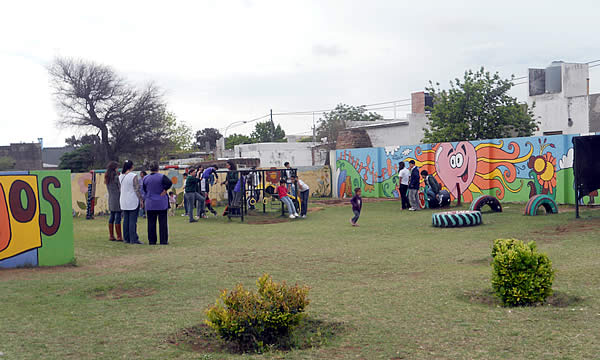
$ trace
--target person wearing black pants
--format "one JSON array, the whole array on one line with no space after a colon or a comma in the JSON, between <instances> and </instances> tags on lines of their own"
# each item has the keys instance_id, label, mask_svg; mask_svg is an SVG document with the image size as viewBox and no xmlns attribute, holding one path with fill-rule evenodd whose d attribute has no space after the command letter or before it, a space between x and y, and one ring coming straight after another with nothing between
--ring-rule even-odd
<instances>
[{"instance_id":1,"label":"person wearing black pants","mask_svg":"<svg viewBox=\"0 0 600 360\"><path fill-rule=\"evenodd\" d=\"M159 168L158 163L154 162L150 166L151 173L144 178L143 186L145 195L145 201L147 217L148 241L150 245L156 245L157 241L156 223L158 219L159 226L159 237L161 245L168 245L168 212L169 204L167 192L172 186L171 180L165 175L158 173Z\"/></svg>"},{"instance_id":2,"label":"person wearing black pants","mask_svg":"<svg viewBox=\"0 0 600 360\"><path fill-rule=\"evenodd\" d=\"M399 179L399 189L402 205L402 209L410 209L410 203L408 197L408 187L410 175L410 171L405 167L405 162L399 162L399 171L398 175Z\"/></svg>"},{"instance_id":3,"label":"person wearing black pants","mask_svg":"<svg viewBox=\"0 0 600 360\"><path fill-rule=\"evenodd\" d=\"M299 179L297 175L292 175L291 178L292 184L296 186L297 194L298 192L301 205L300 212L300 218L306 218L307 214L308 203L309 195L309 186L300 179Z\"/></svg>"}]
</instances>

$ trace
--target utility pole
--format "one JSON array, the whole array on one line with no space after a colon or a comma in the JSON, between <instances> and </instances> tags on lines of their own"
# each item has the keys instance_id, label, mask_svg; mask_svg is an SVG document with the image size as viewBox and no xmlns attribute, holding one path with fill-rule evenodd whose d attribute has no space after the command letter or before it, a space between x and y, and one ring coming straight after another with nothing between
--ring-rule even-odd
<instances>
[{"instance_id":1,"label":"utility pole","mask_svg":"<svg viewBox=\"0 0 600 360\"><path fill-rule=\"evenodd\" d=\"M313 134L313 140L312 138L313 143L316 143L316 135L315 118L315 114L313 111L312 115L313 119L312 118L313 122L313 128L312 126Z\"/></svg>"}]
</instances>

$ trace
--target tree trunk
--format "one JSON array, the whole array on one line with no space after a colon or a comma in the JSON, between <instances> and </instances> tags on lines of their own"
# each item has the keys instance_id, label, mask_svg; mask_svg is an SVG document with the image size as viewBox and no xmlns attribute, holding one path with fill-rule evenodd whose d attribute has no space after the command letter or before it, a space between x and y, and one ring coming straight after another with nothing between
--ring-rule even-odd
<instances>
[{"instance_id":1,"label":"tree trunk","mask_svg":"<svg viewBox=\"0 0 600 360\"><path fill-rule=\"evenodd\" d=\"M103 148L102 155L102 161L103 163L107 163L108 161L113 160L118 161L118 158L114 158L114 155L111 146L109 142L109 137L108 128L105 126L101 128L101 136L102 150Z\"/></svg>"}]
</instances>

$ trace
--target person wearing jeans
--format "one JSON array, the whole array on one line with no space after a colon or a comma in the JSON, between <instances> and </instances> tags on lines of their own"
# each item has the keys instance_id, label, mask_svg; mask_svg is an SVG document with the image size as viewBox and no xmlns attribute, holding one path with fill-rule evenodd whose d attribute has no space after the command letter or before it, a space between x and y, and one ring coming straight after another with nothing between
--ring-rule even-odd
<instances>
[{"instance_id":1,"label":"person wearing jeans","mask_svg":"<svg viewBox=\"0 0 600 360\"><path fill-rule=\"evenodd\" d=\"M122 174L118 176L121 190L120 199L120 206L123 213L123 237L125 243L136 244L142 244L139 240L137 232L137 223L138 213L140 205L143 206L143 199L141 195L139 179L137 175L132 172L133 166L133 162L127 159L123 165Z\"/></svg>"},{"instance_id":2,"label":"person wearing jeans","mask_svg":"<svg viewBox=\"0 0 600 360\"><path fill-rule=\"evenodd\" d=\"M187 207L186 211L188 214L190 223L198 221L194 217L194 207L197 201L201 201L198 205L199 217L204 211L204 204L205 198L200 195L199 190L199 186L200 180L196 176L197 172L195 168L189 171L187 179L185 185L185 193L184 197L187 201Z\"/></svg>"},{"instance_id":3,"label":"person wearing jeans","mask_svg":"<svg viewBox=\"0 0 600 360\"><path fill-rule=\"evenodd\" d=\"M151 173L145 177L143 187L146 198L145 199L147 222L148 240L150 245L157 245L157 233L156 224L158 219L159 229L159 237L161 245L168 245L168 216L169 200L167 192L172 186L172 182L168 177L163 174L158 173L159 167L158 162L154 162L149 165Z\"/></svg>"},{"instance_id":4,"label":"person wearing jeans","mask_svg":"<svg viewBox=\"0 0 600 360\"><path fill-rule=\"evenodd\" d=\"M408 188L409 190L409 198L410 206L412 206L408 209L412 211L421 210L419 202L418 195L420 180L419 169L415 165L415 161L410 159L409 164L409 169L411 172Z\"/></svg>"},{"instance_id":5,"label":"person wearing jeans","mask_svg":"<svg viewBox=\"0 0 600 360\"><path fill-rule=\"evenodd\" d=\"M291 218L295 218L299 216L291 199L287 194L286 180L281 179L280 181L280 185L278 186L276 190L278 194L280 201L285 204L288 210L289 216Z\"/></svg>"},{"instance_id":6,"label":"person wearing jeans","mask_svg":"<svg viewBox=\"0 0 600 360\"><path fill-rule=\"evenodd\" d=\"M309 186L300 179L295 175L290 176L292 180L292 184L294 184L300 199L300 215L302 218L306 218L307 212L308 203L309 195Z\"/></svg>"},{"instance_id":7,"label":"person wearing jeans","mask_svg":"<svg viewBox=\"0 0 600 360\"><path fill-rule=\"evenodd\" d=\"M121 224L122 214L120 206L120 184L117 172L118 164L114 161L110 161L107 166L104 181L107 188L108 196L108 205L110 213L108 224L109 224L109 241L123 241L121 229ZM113 235L116 229L116 237Z\"/></svg>"}]
</instances>

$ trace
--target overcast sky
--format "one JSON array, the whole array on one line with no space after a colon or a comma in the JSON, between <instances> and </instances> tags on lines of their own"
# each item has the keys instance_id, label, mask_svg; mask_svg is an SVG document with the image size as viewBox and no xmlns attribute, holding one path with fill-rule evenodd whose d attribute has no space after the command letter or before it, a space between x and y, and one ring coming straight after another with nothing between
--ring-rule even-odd
<instances>
[{"instance_id":1,"label":"overcast sky","mask_svg":"<svg viewBox=\"0 0 600 360\"><path fill-rule=\"evenodd\" d=\"M252 119L265 114L271 109L275 112L328 109L341 102L354 105L368 104L408 98L411 92L423 90L429 79L446 85L450 79L461 76L465 69L483 66L506 77L526 75L528 67L545 67L553 60L584 62L600 59L597 18L600 8L599 1L456 1L438 0L422 1L283 1L220 0L208 1L11 1L0 4L0 102L2 111L0 145L16 142L31 142L43 136L45 146L62 146L65 138L75 133L75 129L56 129L57 116L45 66L56 56L76 57L110 65L125 77L140 84L153 81L165 90L169 109L196 130L208 127L225 128L229 123ZM275 116L274 120L289 134L310 132L312 117ZM600 92L600 71L599 67L590 69L591 92ZM228 129L228 133L250 133L253 123ZM512 94L526 101L526 85L518 85ZM387 118L393 117L393 112L388 109L380 112Z\"/></svg>"}]
</instances>

